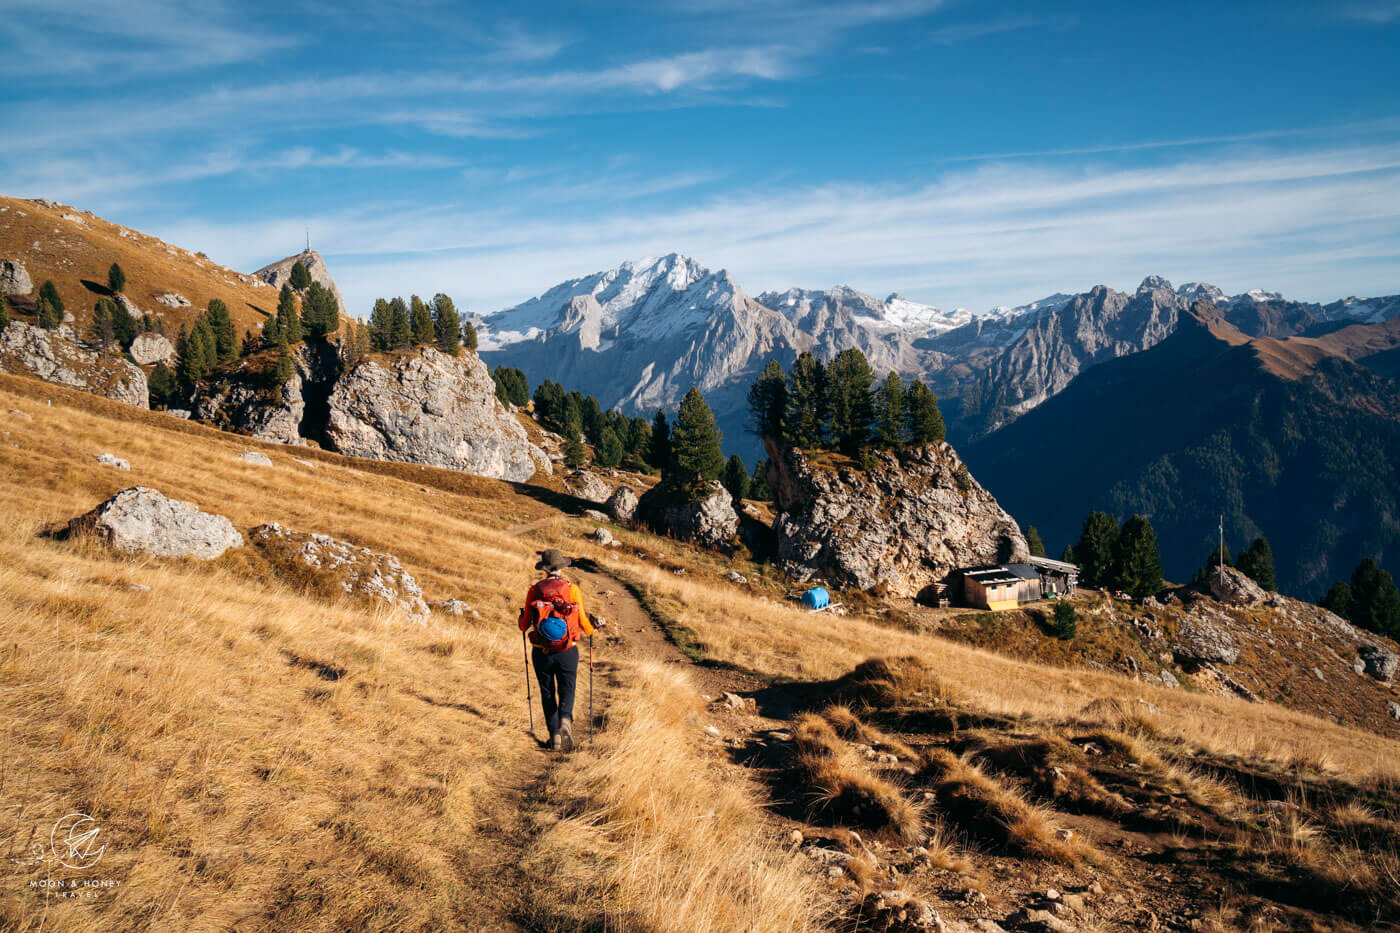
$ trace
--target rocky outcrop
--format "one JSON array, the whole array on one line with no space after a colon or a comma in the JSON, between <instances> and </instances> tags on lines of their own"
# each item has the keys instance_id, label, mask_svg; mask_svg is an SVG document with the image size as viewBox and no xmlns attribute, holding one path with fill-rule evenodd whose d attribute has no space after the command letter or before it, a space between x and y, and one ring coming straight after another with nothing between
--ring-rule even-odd
<instances>
[{"instance_id":1,"label":"rocky outcrop","mask_svg":"<svg viewBox=\"0 0 1400 933\"><path fill-rule=\"evenodd\" d=\"M635 519L638 505L638 496L631 488L625 485L620 485L608 498L604 506L604 511L620 524L629 525L633 523Z\"/></svg>"},{"instance_id":2,"label":"rocky outcrop","mask_svg":"<svg viewBox=\"0 0 1400 933\"><path fill-rule=\"evenodd\" d=\"M172 363L176 355L174 344L162 334L155 332L144 332L137 335L133 340L129 349L132 360L139 365L152 365L158 362Z\"/></svg>"},{"instance_id":3,"label":"rocky outcrop","mask_svg":"<svg viewBox=\"0 0 1400 933\"><path fill-rule=\"evenodd\" d=\"M1174 656L1185 664L1194 665L1210 662L1233 664L1238 660L1239 650L1230 632L1233 622L1231 618L1206 605L1201 605L1182 620L1173 649Z\"/></svg>"},{"instance_id":4,"label":"rocky outcrop","mask_svg":"<svg viewBox=\"0 0 1400 933\"><path fill-rule=\"evenodd\" d=\"M577 497L592 502L601 504L607 502L614 490L602 478L592 471L580 469L567 474L563 478L566 487Z\"/></svg>"},{"instance_id":5,"label":"rocky outcrop","mask_svg":"<svg viewBox=\"0 0 1400 933\"><path fill-rule=\"evenodd\" d=\"M116 456L108 452L105 452L94 456L96 462L102 465L109 466L122 471L130 471L130 464L128 460Z\"/></svg>"},{"instance_id":6,"label":"rocky outcrop","mask_svg":"<svg viewBox=\"0 0 1400 933\"><path fill-rule=\"evenodd\" d=\"M12 259L0 259L0 292L7 296L13 295L22 296L30 294L33 290L33 283L25 267L20 261Z\"/></svg>"},{"instance_id":7,"label":"rocky outcrop","mask_svg":"<svg viewBox=\"0 0 1400 933\"><path fill-rule=\"evenodd\" d=\"M193 504L168 498L155 489L137 486L124 489L89 512L72 520L67 527L67 535L90 535L118 550L160 557L191 557L207 560L217 558L229 548L243 546L243 537L228 519L219 515L202 512Z\"/></svg>"},{"instance_id":8,"label":"rocky outcrop","mask_svg":"<svg viewBox=\"0 0 1400 933\"><path fill-rule=\"evenodd\" d=\"M165 292L155 296L154 300L158 303L171 308L191 307L192 303L182 295L172 292Z\"/></svg>"},{"instance_id":9,"label":"rocky outcrop","mask_svg":"<svg viewBox=\"0 0 1400 933\"><path fill-rule=\"evenodd\" d=\"M289 445L304 445L308 439L319 441L323 426L317 418L308 418L307 397L324 399L337 375L338 362L334 348L326 343L308 341L297 346L293 354L295 370L287 382L279 386L269 385L266 374L254 363L246 360L216 380L201 386L192 403L194 419L213 424L221 429L249 435L259 439Z\"/></svg>"},{"instance_id":10,"label":"rocky outcrop","mask_svg":"<svg viewBox=\"0 0 1400 933\"><path fill-rule=\"evenodd\" d=\"M1018 525L970 475L952 447L945 442L909 450L902 456L877 452L870 470L819 465L794 448L781 452L769 442L770 482L776 492L777 515L774 525L779 561L784 570L803 582L817 577L835 586L869 589L879 586L896 596L915 596L932 584L946 582L953 570L1024 557L1030 552Z\"/></svg>"},{"instance_id":11,"label":"rocky outcrop","mask_svg":"<svg viewBox=\"0 0 1400 933\"><path fill-rule=\"evenodd\" d=\"M276 288L290 282L291 271L296 262L300 261L306 268L312 280L329 289L335 296L342 313L346 313L346 306L342 295L336 283L329 273L323 258L314 250L308 249L300 253L280 260L263 267L252 274L256 278Z\"/></svg>"},{"instance_id":12,"label":"rocky outcrop","mask_svg":"<svg viewBox=\"0 0 1400 933\"><path fill-rule=\"evenodd\" d=\"M249 538L276 564L309 574L331 589L385 603L402 612L411 621L426 624L430 614L420 586L394 556L345 542L326 535L297 532L274 522L253 528Z\"/></svg>"},{"instance_id":13,"label":"rocky outcrop","mask_svg":"<svg viewBox=\"0 0 1400 933\"><path fill-rule=\"evenodd\" d=\"M1209 574L1208 587L1215 599L1223 603L1248 607L1256 606L1265 600L1269 594L1243 572L1227 565L1213 568Z\"/></svg>"},{"instance_id":14,"label":"rocky outcrop","mask_svg":"<svg viewBox=\"0 0 1400 933\"><path fill-rule=\"evenodd\" d=\"M730 494L719 481L704 481L693 483L680 483L673 479L664 481L645 493L640 499L636 512L637 518L649 525L654 532L693 542L707 548L726 550L732 546L739 527L739 520Z\"/></svg>"},{"instance_id":15,"label":"rocky outcrop","mask_svg":"<svg viewBox=\"0 0 1400 933\"><path fill-rule=\"evenodd\" d=\"M1392 683L1400 666L1400 655L1377 644L1362 645L1359 650L1359 654L1364 672L1376 680L1385 683Z\"/></svg>"},{"instance_id":16,"label":"rocky outcrop","mask_svg":"<svg viewBox=\"0 0 1400 933\"><path fill-rule=\"evenodd\" d=\"M524 428L499 404L488 368L471 352L454 358L429 347L385 363L363 361L338 379L329 397L326 439L337 450L348 455L433 465L506 480L526 481L538 470L553 471L546 454L529 442Z\"/></svg>"},{"instance_id":17,"label":"rocky outcrop","mask_svg":"<svg viewBox=\"0 0 1400 933\"><path fill-rule=\"evenodd\" d=\"M145 375L139 368L115 353L104 353L85 347L70 327L62 326L54 330L45 330L21 321L13 321L0 334L0 372L32 375L43 380L67 386L143 408L149 408L149 392Z\"/></svg>"}]
</instances>

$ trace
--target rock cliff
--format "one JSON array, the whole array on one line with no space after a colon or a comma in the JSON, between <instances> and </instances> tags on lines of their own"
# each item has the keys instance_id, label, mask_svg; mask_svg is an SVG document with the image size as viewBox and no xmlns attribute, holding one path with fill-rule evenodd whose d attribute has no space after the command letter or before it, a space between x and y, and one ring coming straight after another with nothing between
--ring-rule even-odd
<instances>
[{"instance_id":1,"label":"rock cliff","mask_svg":"<svg viewBox=\"0 0 1400 933\"><path fill-rule=\"evenodd\" d=\"M289 283L292 269L296 262L300 261L306 267L311 279L329 289L335 296L342 313L348 313L342 294L329 272L323 259L318 252L309 248L301 253L284 258L261 268L252 274L256 278L278 289L285 283Z\"/></svg>"},{"instance_id":2,"label":"rock cliff","mask_svg":"<svg viewBox=\"0 0 1400 933\"><path fill-rule=\"evenodd\" d=\"M12 321L0 334L0 372L29 375L143 408L149 408L149 392L146 378L142 370L116 353L102 353L83 344L66 324L54 330L45 330L20 321Z\"/></svg>"},{"instance_id":3,"label":"rock cliff","mask_svg":"<svg viewBox=\"0 0 1400 933\"><path fill-rule=\"evenodd\" d=\"M525 430L496 399L494 384L485 364L470 352L454 358L429 347L385 362L365 360L339 377L329 395L325 438L337 451L354 456L419 463L514 481L526 481L538 470L553 472L547 456L528 440Z\"/></svg>"},{"instance_id":4,"label":"rock cliff","mask_svg":"<svg viewBox=\"0 0 1400 933\"><path fill-rule=\"evenodd\" d=\"M952 447L944 443L913 449L899 456L879 451L870 470L827 466L792 448L781 452L769 442L770 481L777 494L774 528L780 565L801 581L819 578L835 586L865 589L880 587L895 596L916 596L933 584L944 582L955 569L1022 557L1029 551L1017 524L970 475Z\"/></svg>"}]
</instances>

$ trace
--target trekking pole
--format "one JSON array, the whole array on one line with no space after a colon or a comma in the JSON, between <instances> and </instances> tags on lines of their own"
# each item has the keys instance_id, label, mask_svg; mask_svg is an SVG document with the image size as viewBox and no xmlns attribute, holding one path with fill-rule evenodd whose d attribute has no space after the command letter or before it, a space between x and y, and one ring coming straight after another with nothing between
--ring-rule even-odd
<instances>
[{"instance_id":1,"label":"trekking pole","mask_svg":"<svg viewBox=\"0 0 1400 933\"><path fill-rule=\"evenodd\" d=\"M524 655L525 671L525 679L527 687L527 707L530 719L530 729L532 736L534 735L533 712L533 702L530 684L529 653L526 638L526 634L522 630L522 647Z\"/></svg>"},{"instance_id":2,"label":"trekking pole","mask_svg":"<svg viewBox=\"0 0 1400 933\"><path fill-rule=\"evenodd\" d=\"M590 715L589 720L589 738L590 748L593 744L594 713L593 696L593 676L594 662L593 643L594 639L592 634L589 635L590 658L590 664L589 669L590 673L589 686Z\"/></svg>"}]
</instances>

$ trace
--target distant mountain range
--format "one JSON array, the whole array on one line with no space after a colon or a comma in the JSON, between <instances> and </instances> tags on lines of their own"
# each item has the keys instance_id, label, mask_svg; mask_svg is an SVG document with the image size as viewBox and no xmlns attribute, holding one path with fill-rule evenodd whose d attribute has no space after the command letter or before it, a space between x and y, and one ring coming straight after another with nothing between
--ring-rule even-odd
<instances>
[{"instance_id":1,"label":"distant mountain range","mask_svg":"<svg viewBox=\"0 0 1400 933\"><path fill-rule=\"evenodd\" d=\"M1339 327L1320 337L1250 337L1204 301L1179 314L1173 332L1148 350L1094 366L1013 423L969 445L963 452L972 472L1021 523L1035 524L1052 551L1076 539L1089 509L1150 516L1157 532L1168 577L1183 582L1204 562L1217 541L1217 515L1224 515L1226 542L1235 552L1261 534L1271 540L1281 590L1314 600L1334 580L1347 577L1361 557L1372 556L1393 572L1400 572L1400 385L1368 365L1400 349L1400 319Z\"/></svg>"},{"instance_id":2,"label":"distant mountain range","mask_svg":"<svg viewBox=\"0 0 1400 933\"><path fill-rule=\"evenodd\" d=\"M894 295L882 300L843 285L824 290L792 289L750 297L726 271L712 272L688 257L669 253L562 283L529 301L487 316L481 328L482 355L491 363L521 367L535 384L547 377L596 396L602 404L649 417L658 407L673 410L692 384L704 391L726 436L726 446L752 463L761 446L748 430L745 396L753 377L771 358L787 365L804 349L828 359L845 347L860 347L878 374L891 370L924 379L939 393L953 443L964 444L1013 421L1061 391L1084 369L1154 346L1174 331L1181 314L1197 299L1208 299L1246 336L1316 336L1351 323L1381 321L1400 314L1400 296L1366 299L1350 298L1324 305L1287 300L1276 293L1256 290L1229 298L1213 285L1193 282L1176 289L1162 277L1148 276L1132 294L1101 286L1079 294L1058 294L1018 307L998 307L977 316L963 309L947 312Z\"/></svg>"}]
</instances>

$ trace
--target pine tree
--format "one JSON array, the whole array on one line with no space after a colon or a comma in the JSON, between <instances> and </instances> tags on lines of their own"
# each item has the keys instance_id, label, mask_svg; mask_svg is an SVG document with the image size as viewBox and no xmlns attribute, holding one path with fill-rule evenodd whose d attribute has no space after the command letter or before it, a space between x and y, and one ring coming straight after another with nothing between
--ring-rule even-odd
<instances>
[{"instance_id":1,"label":"pine tree","mask_svg":"<svg viewBox=\"0 0 1400 933\"><path fill-rule=\"evenodd\" d=\"M272 375L274 386L283 387L295 375L295 366L288 341L283 337L278 340L277 355Z\"/></svg>"},{"instance_id":2,"label":"pine tree","mask_svg":"<svg viewBox=\"0 0 1400 933\"><path fill-rule=\"evenodd\" d=\"M311 280L307 267L298 259L292 267L290 271L290 284L293 289L297 291L301 291L309 287Z\"/></svg>"},{"instance_id":3,"label":"pine tree","mask_svg":"<svg viewBox=\"0 0 1400 933\"><path fill-rule=\"evenodd\" d=\"M261 336L263 344L267 346L275 346L279 338L280 330L280 324L277 316L273 315L264 320L261 331Z\"/></svg>"},{"instance_id":4,"label":"pine tree","mask_svg":"<svg viewBox=\"0 0 1400 933\"><path fill-rule=\"evenodd\" d=\"M945 426L939 409L936 395L918 379L909 384L906 395L906 406L911 443L920 446L941 442L945 439Z\"/></svg>"},{"instance_id":5,"label":"pine tree","mask_svg":"<svg viewBox=\"0 0 1400 933\"><path fill-rule=\"evenodd\" d=\"M587 461L587 451L582 439L582 427L577 415L572 415L567 418L564 427L565 443L563 449L565 466L576 469L582 467Z\"/></svg>"},{"instance_id":6,"label":"pine tree","mask_svg":"<svg viewBox=\"0 0 1400 933\"><path fill-rule=\"evenodd\" d=\"M716 427L712 411L697 388L692 386L683 399L678 411L671 441L672 459L677 475L685 480L695 477L707 480L718 479L725 463L720 447L722 435Z\"/></svg>"},{"instance_id":7,"label":"pine tree","mask_svg":"<svg viewBox=\"0 0 1400 933\"><path fill-rule=\"evenodd\" d=\"M118 263L113 262L109 269L108 276L108 286L110 291L114 294L123 292L126 284L126 277L124 272Z\"/></svg>"},{"instance_id":8,"label":"pine tree","mask_svg":"<svg viewBox=\"0 0 1400 933\"><path fill-rule=\"evenodd\" d=\"M1062 551L1059 559L1064 562L1069 563L1077 563L1076 555L1073 546L1067 544Z\"/></svg>"},{"instance_id":9,"label":"pine tree","mask_svg":"<svg viewBox=\"0 0 1400 933\"><path fill-rule=\"evenodd\" d=\"M822 445L825 435L823 422L820 413L825 409L825 374L822 365L811 352L803 352L797 358L787 376L786 395L787 406L784 421L786 428L786 439L791 445L801 449L817 449Z\"/></svg>"},{"instance_id":10,"label":"pine tree","mask_svg":"<svg viewBox=\"0 0 1400 933\"><path fill-rule=\"evenodd\" d=\"M1276 583L1274 562L1271 547L1266 538L1259 536L1239 557L1235 566L1252 579L1261 587L1267 591L1273 592L1277 590Z\"/></svg>"},{"instance_id":11,"label":"pine tree","mask_svg":"<svg viewBox=\"0 0 1400 933\"><path fill-rule=\"evenodd\" d=\"M1354 602L1350 585L1345 581L1336 581L1319 602L1320 606L1350 621L1354 607Z\"/></svg>"},{"instance_id":12,"label":"pine tree","mask_svg":"<svg viewBox=\"0 0 1400 933\"><path fill-rule=\"evenodd\" d=\"M370 317L369 328L372 347L377 351L385 351L391 348L392 312L388 301L380 297L374 303Z\"/></svg>"},{"instance_id":13,"label":"pine tree","mask_svg":"<svg viewBox=\"0 0 1400 933\"><path fill-rule=\"evenodd\" d=\"M861 350L853 347L840 352L828 369L828 397L830 401L832 442L847 455L857 455L867 446L874 417L873 390L874 378L867 359Z\"/></svg>"},{"instance_id":14,"label":"pine tree","mask_svg":"<svg viewBox=\"0 0 1400 933\"><path fill-rule=\"evenodd\" d=\"M1025 535L1030 555L1043 558L1046 557L1046 553L1045 548L1038 530L1035 526L1028 526Z\"/></svg>"},{"instance_id":15,"label":"pine tree","mask_svg":"<svg viewBox=\"0 0 1400 933\"><path fill-rule=\"evenodd\" d=\"M110 299L99 299L107 301L109 318L111 322L112 336L116 343L124 349L129 348L138 331L138 323L121 301L114 301Z\"/></svg>"},{"instance_id":16,"label":"pine tree","mask_svg":"<svg viewBox=\"0 0 1400 933\"><path fill-rule=\"evenodd\" d=\"M153 368L148 379L148 386L151 406L164 408L168 404L176 388L174 376L164 362L158 361Z\"/></svg>"},{"instance_id":17,"label":"pine tree","mask_svg":"<svg viewBox=\"0 0 1400 933\"><path fill-rule=\"evenodd\" d=\"M1086 586L1101 587L1109 585L1115 547L1119 534L1118 524L1112 516L1100 511L1093 511L1087 517L1078 542L1073 548L1076 561L1081 569L1081 576Z\"/></svg>"},{"instance_id":18,"label":"pine tree","mask_svg":"<svg viewBox=\"0 0 1400 933\"><path fill-rule=\"evenodd\" d=\"M767 459L760 459L757 463L750 481L748 493L749 498L758 501L772 501L774 497L772 490L768 482L767 475L769 463Z\"/></svg>"},{"instance_id":19,"label":"pine tree","mask_svg":"<svg viewBox=\"0 0 1400 933\"><path fill-rule=\"evenodd\" d=\"M410 319L411 341L414 347L436 343L436 334L431 312L425 302L415 294L410 297Z\"/></svg>"},{"instance_id":20,"label":"pine tree","mask_svg":"<svg viewBox=\"0 0 1400 933\"><path fill-rule=\"evenodd\" d=\"M1114 557L1111 573L1113 586L1126 592L1135 599L1141 600L1157 592L1162 584L1160 555L1157 548L1155 532L1148 520L1141 516L1135 515L1122 524L1114 549Z\"/></svg>"},{"instance_id":21,"label":"pine tree","mask_svg":"<svg viewBox=\"0 0 1400 933\"><path fill-rule=\"evenodd\" d=\"M177 347L179 354L177 369L182 384L187 388L193 387L206 373L205 353L206 354L202 333L200 327L195 327L186 335L183 330Z\"/></svg>"},{"instance_id":22,"label":"pine tree","mask_svg":"<svg viewBox=\"0 0 1400 933\"><path fill-rule=\"evenodd\" d=\"M876 437L883 446L892 449L902 449L906 443L905 390L898 374L892 370L887 376L879 391L875 405L876 427Z\"/></svg>"},{"instance_id":23,"label":"pine tree","mask_svg":"<svg viewBox=\"0 0 1400 933\"><path fill-rule=\"evenodd\" d=\"M1360 627L1392 638L1400 637L1400 593L1391 574L1378 566L1372 558L1365 558L1353 572L1350 582L1352 601L1351 622Z\"/></svg>"},{"instance_id":24,"label":"pine tree","mask_svg":"<svg viewBox=\"0 0 1400 933\"><path fill-rule=\"evenodd\" d=\"M57 327L61 322L66 311L66 307L52 280L45 280L39 291L39 297L41 301L46 299L57 316L57 323L52 326Z\"/></svg>"},{"instance_id":25,"label":"pine tree","mask_svg":"<svg viewBox=\"0 0 1400 933\"><path fill-rule=\"evenodd\" d=\"M199 334L202 353L202 361L201 377L213 371L219 363L217 338L209 316L205 314L200 316L196 321L195 332Z\"/></svg>"},{"instance_id":26,"label":"pine tree","mask_svg":"<svg viewBox=\"0 0 1400 933\"><path fill-rule=\"evenodd\" d=\"M750 484L750 478L744 463L738 454L731 454L725 465L721 481L736 503L748 496Z\"/></svg>"},{"instance_id":27,"label":"pine tree","mask_svg":"<svg viewBox=\"0 0 1400 933\"><path fill-rule=\"evenodd\" d=\"M1068 641L1073 639L1077 633L1077 612L1072 604L1064 600L1057 602L1053 612L1053 629L1059 639Z\"/></svg>"},{"instance_id":28,"label":"pine tree","mask_svg":"<svg viewBox=\"0 0 1400 933\"><path fill-rule=\"evenodd\" d=\"M304 330L295 295L290 286L284 282L279 294L276 318L277 322L277 334L285 334L288 344L300 343L304 338Z\"/></svg>"},{"instance_id":29,"label":"pine tree","mask_svg":"<svg viewBox=\"0 0 1400 933\"><path fill-rule=\"evenodd\" d=\"M607 426L602 429L596 449L596 462L603 467L614 468L621 463L625 452L621 441L611 426Z\"/></svg>"},{"instance_id":30,"label":"pine tree","mask_svg":"<svg viewBox=\"0 0 1400 933\"><path fill-rule=\"evenodd\" d=\"M387 350L396 350L405 348L409 345L411 338L411 329L407 303L399 296L389 302L390 312Z\"/></svg>"},{"instance_id":31,"label":"pine tree","mask_svg":"<svg viewBox=\"0 0 1400 933\"><path fill-rule=\"evenodd\" d=\"M668 471L671 458L671 443L669 426L664 411L658 408L652 422L648 449L645 460L654 468L664 473Z\"/></svg>"},{"instance_id":32,"label":"pine tree","mask_svg":"<svg viewBox=\"0 0 1400 933\"><path fill-rule=\"evenodd\" d=\"M473 322L467 321L463 323L462 332L462 344L468 349L474 352L478 349L478 334Z\"/></svg>"},{"instance_id":33,"label":"pine tree","mask_svg":"<svg viewBox=\"0 0 1400 933\"><path fill-rule=\"evenodd\" d=\"M50 298L42 294L38 298L36 310L37 323L40 328L47 330L57 329L62 322L62 313L56 309Z\"/></svg>"},{"instance_id":34,"label":"pine tree","mask_svg":"<svg viewBox=\"0 0 1400 933\"><path fill-rule=\"evenodd\" d=\"M761 438L771 438L780 443L784 437L787 402L786 377L780 364L775 360L770 360L748 391L748 401L753 432Z\"/></svg>"},{"instance_id":35,"label":"pine tree","mask_svg":"<svg viewBox=\"0 0 1400 933\"><path fill-rule=\"evenodd\" d=\"M4 330L10 322L8 302L2 290L0 292L0 331Z\"/></svg>"},{"instance_id":36,"label":"pine tree","mask_svg":"<svg viewBox=\"0 0 1400 933\"><path fill-rule=\"evenodd\" d=\"M334 293L318 282L312 282L308 287L302 302L302 321L305 337L319 339L337 331L340 325L340 308Z\"/></svg>"},{"instance_id":37,"label":"pine tree","mask_svg":"<svg viewBox=\"0 0 1400 933\"><path fill-rule=\"evenodd\" d=\"M236 332L226 304L221 299L215 298L210 301L207 312L215 340L217 360L222 363L231 362L237 358Z\"/></svg>"},{"instance_id":38,"label":"pine tree","mask_svg":"<svg viewBox=\"0 0 1400 933\"><path fill-rule=\"evenodd\" d=\"M460 352L462 333L462 319L451 298L443 293L437 293L433 300L433 320L438 348L452 356L458 356ZM475 349L474 339L470 348ZM475 337L474 327L471 335Z\"/></svg>"},{"instance_id":39,"label":"pine tree","mask_svg":"<svg viewBox=\"0 0 1400 933\"><path fill-rule=\"evenodd\" d=\"M241 343L239 353L240 358L248 356L256 352L259 348L259 343L251 329L246 330Z\"/></svg>"}]
</instances>

